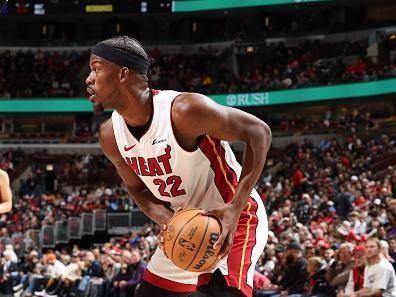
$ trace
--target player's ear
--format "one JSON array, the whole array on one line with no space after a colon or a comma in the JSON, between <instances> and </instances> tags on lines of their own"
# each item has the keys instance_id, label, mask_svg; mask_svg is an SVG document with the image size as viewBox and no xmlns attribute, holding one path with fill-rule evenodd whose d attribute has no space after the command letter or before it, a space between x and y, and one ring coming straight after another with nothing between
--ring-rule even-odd
<instances>
[{"instance_id":1,"label":"player's ear","mask_svg":"<svg viewBox=\"0 0 396 297\"><path fill-rule=\"evenodd\" d=\"M129 68L125 67L122 67L119 72L119 78L121 82L123 82L128 78L129 74L130 73Z\"/></svg>"}]
</instances>

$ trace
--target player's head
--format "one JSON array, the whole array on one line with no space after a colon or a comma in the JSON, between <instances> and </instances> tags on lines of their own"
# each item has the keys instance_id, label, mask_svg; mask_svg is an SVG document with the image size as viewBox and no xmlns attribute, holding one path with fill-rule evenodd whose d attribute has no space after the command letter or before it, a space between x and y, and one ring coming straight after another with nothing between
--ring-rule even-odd
<instances>
[{"instance_id":1,"label":"player's head","mask_svg":"<svg viewBox=\"0 0 396 297\"><path fill-rule=\"evenodd\" d=\"M90 64L91 71L86 80L87 90L92 96L90 97L91 101L100 103L106 108L115 108L120 107L123 103L120 99L125 96L125 91L138 92L142 89L146 89L148 85L147 71L152 61L141 43L135 39L127 36L116 36L98 43L91 49Z\"/></svg>"}]
</instances>

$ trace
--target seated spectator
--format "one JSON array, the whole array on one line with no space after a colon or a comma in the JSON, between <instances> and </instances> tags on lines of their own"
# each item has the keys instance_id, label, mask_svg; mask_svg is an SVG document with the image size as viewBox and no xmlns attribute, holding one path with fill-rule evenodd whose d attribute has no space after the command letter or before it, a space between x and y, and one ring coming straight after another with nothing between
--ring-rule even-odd
<instances>
[{"instance_id":1,"label":"seated spectator","mask_svg":"<svg viewBox=\"0 0 396 297\"><path fill-rule=\"evenodd\" d=\"M281 281L280 288L280 295L274 295L278 297L281 296L296 294L303 294L304 290L304 285L307 279L306 260L302 254L302 249L301 245L294 241L293 241L288 244L287 248L286 257L286 266L284 275Z\"/></svg>"},{"instance_id":2,"label":"seated spectator","mask_svg":"<svg viewBox=\"0 0 396 297\"><path fill-rule=\"evenodd\" d=\"M138 284L142 281L144 271L147 265L141 259L141 255L139 250L135 249L131 252L127 251L129 250L124 250L122 254L122 263L120 272L116 276L113 282L113 285L116 290L116 297L124 297L133 296L136 288Z\"/></svg>"},{"instance_id":3,"label":"seated spectator","mask_svg":"<svg viewBox=\"0 0 396 297\"><path fill-rule=\"evenodd\" d=\"M361 245L356 247L355 248L353 252L354 260L354 266L350 272L348 282L345 289L345 294L350 294L355 291L357 291L363 288L364 277L365 263L366 263L365 256L365 250L364 246ZM344 295L341 290L340 292L341 293L337 295L337 297L341 297Z\"/></svg>"},{"instance_id":4,"label":"seated spectator","mask_svg":"<svg viewBox=\"0 0 396 297\"><path fill-rule=\"evenodd\" d=\"M18 272L18 269L17 264L13 261L12 260L13 255L11 251L11 250L8 249L3 252L3 257L1 258L0 275L0 292L4 294L9 294L12 292L12 288L15 283L17 283L16 278L18 275L17 270Z\"/></svg>"},{"instance_id":5,"label":"seated spectator","mask_svg":"<svg viewBox=\"0 0 396 297\"><path fill-rule=\"evenodd\" d=\"M20 281L17 285L13 287L14 295L18 295L15 297L19 297L22 294L24 289L28 286L29 282L29 278L33 271L36 264L39 263L38 252L34 250L33 250L29 252L25 258L25 260L20 267L22 277L21 277Z\"/></svg>"},{"instance_id":6,"label":"seated spectator","mask_svg":"<svg viewBox=\"0 0 396 297\"><path fill-rule=\"evenodd\" d=\"M345 294L345 297L358 297L362 296L373 297L381 296L382 297L392 297L396 296L396 277L394 269L387 259L383 255L380 240L373 238L366 241L366 255L367 263L364 274L364 279L363 288L357 291L355 291L349 294Z\"/></svg>"},{"instance_id":7,"label":"seated spectator","mask_svg":"<svg viewBox=\"0 0 396 297\"><path fill-rule=\"evenodd\" d=\"M100 294L100 286L102 285L104 272L101 263L98 261L93 253L89 251L85 256L85 264L87 268L85 274L82 279L82 280L79 284L78 289L79 293L84 293L86 297L90 296L94 297Z\"/></svg>"},{"instance_id":8,"label":"seated spectator","mask_svg":"<svg viewBox=\"0 0 396 297\"><path fill-rule=\"evenodd\" d=\"M350 272L353 266L352 252L354 248L354 245L350 243L341 244L336 254L336 261L332 265L327 268L326 278L332 288L334 293L338 290L344 290L348 280Z\"/></svg>"},{"instance_id":9,"label":"seated spectator","mask_svg":"<svg viewBox=\"0 0 396 297\"><path fill-rule=\"evenodd\" d=\"M62 297L68 297L74 295L74 291L78 282L81 278L81 268L77 262L78 258L74 255L70 256L66 254L64 257L66 261L66 266L58 287L51 291L51 295L57 294L55 295Z\"/></svg>"},{"instance_id":10,"label":"seated spectator","mask_svg":"<svg viewBox=\"0 0 396 297\"><path fill-rule=\"evenodd\" d=\"M325 276L326 272L326 264L318 257L310 257L307 262L307 270L308 276L307 281L305 287L304 294L293 294L289 297L309 297L313 296L318 297L331 297L332 295L331 289L327 281Z\"/></svg>"},{"instance_id":11,"label":"seated spectator","mask_svg":"<svg viewBox=\"0 0 396 297\"><path fill-rule=\"evenodd\" d=\"M47 270L46 274L49 278L47 282L44 290L40 291L36 291L35 290L34 295L39 296L45 296L52 293L58 288L60 283L61 283L61 278L64 274L65 272L65 265L57 259L56 255L54 253L50 253L46 255L47 266Z\"/></svg>"},{"instance_id":12,"label":"seated spectator","mask_svg":"<svg viewBox=\"0 0 396 297\"><path fill-rule=\"evenodd\" d=\"M31 262L31 266L27 269L31 269L33 270L28 270L29 272L27 280L25 284L23 285L27 286L26 290L23 291L23 287L22 289L17 296L21 294L21 292L24 297L28 297L32 296L33 292L34 292L40 289L40 287L44 286L47 279L48 279L45 275L44 266L40 261L38 254L34 253L34 254L30 256L32 257ZM19 289L17 286L16 290Z\"/></svg>"}]
</instances>

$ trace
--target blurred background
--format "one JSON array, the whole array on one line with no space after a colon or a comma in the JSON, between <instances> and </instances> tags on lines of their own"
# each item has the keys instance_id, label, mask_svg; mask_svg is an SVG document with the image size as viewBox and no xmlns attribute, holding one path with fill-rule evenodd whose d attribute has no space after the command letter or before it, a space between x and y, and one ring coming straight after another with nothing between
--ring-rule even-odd
<instances>
[{"instance_id":1,"label":"blurred background","mask_svg":"<svg viewBox=\"0 0 396 297\"><path fill-rule=\"evenodd\" d=\"M112 165L101 152L97 139L98 126L112 113L94 111L85 91L85 79L88 73L89 48L97 42L115 35L129 35L143 42L155 62L149 71L152 88L204 93L220 104L244 110L264 120L273 130L273 142L264 171L256 187L266 206L271 230L269 240L256 268L255 296L270 296L284 291L312 296L317 289L312 282L318 275L325 289L314 296L339 296L346 288L353 267L364 267L365 243L371 237L379 240L384 258L396 267L396 3L392 0L253 0L249 1L227 0L147 0L1 0L0 6L0 167L10 174L14 198L14 209L0 217L0 295L29 296L67 296L108 297L112 294L130 296L140 280L135 271L137 263L147 262L158 244L158 227L142 214L130 199ZM232 143L237 158L242 158L243 144Z\"/></svg>"}]
</instances>

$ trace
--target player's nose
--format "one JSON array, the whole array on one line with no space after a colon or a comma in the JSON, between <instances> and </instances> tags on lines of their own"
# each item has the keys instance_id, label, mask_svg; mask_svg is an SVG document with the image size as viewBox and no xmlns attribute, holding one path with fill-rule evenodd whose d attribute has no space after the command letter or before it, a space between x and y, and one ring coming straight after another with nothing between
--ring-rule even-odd
<instances>
[{"instance_id":1,"label":"player's nose","mask_svg":"<svg viewBox=\"0 0 396 297\"><path fill-rule=\"evenodd\" d=\"M94 79L91 71L90 73L87 77L85 81L86 85L93 85L94 83Z\"/></svg>"}]
</instances>

